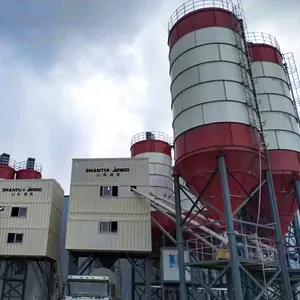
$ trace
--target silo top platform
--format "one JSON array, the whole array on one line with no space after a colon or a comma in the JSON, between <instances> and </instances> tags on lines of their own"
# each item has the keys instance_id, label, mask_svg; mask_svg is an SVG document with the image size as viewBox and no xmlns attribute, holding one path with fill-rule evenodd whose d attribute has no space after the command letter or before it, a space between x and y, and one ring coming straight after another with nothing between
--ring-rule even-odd
<instances>
[{"instance_id":1,"label":"silo top platform","mask_svg":"<svg viewBox=\"0 0 300 300\"><path fill-rule=\"evenodd\" d=\"M174 11L174 12L171 16L168 23L168 31L170 32L173 27L180 19L189 14L198 10L212 8L225 10L229 11L233 11L239 8L240 8L239 1L237 0L235 5L235 1L231 0L189 0L184 3Z\"/></svg>"},{"instance_id":2,"label":"silo top platform","mask_svg":"<svg viewBox=\"0 0 300 300\"><path fill-rule=\"evenodd\" d=\"M133 136L131 140L131 146L139 142L143 141L152 140L161 141L166 143L170 145L173 145L173 139L168 135L164 133L156 131L148 131L144 132L141 132Z\"/></svg>"}]
</instances>

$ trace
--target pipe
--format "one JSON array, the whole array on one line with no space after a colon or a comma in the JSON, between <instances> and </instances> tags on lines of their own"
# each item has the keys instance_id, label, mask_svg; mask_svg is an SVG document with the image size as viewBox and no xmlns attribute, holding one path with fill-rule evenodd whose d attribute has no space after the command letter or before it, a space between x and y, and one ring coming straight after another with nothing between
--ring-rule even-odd
<instances>
[{"instance_id":1,"label":"pipe","mask_svg":"<svg viewBox=\"0 0 300 300\"><path fill-rule=\"evenodd\" d=\"M226 244L227 244L227 239L224 237L218 234L206 227L200 224L193 220L190 221L191 224L199 227L199 229L200 229L206 233L214 237L220 241ZM136 189L132 188L132 192L133 191L137 193L146 198L155 204L163 208L167 211L175 215L177 215L176 214L175 210L160 202L148 195ZM182 218L186 216L182 214Z\"/></svg>"},{"instance_id":2,"label":"pipe","mask_svg":"<svg viewBox=\"0 0 300 300\"><path fill-rule=\"evenodd\" d=\"M169 200L163 198L155 194L150 192L150 195L154 197L172 205L175 206L175 203ZM212 222L213 224L219 227L220 227L220 224L218 223L213 223L215 221L209 218L206 218L206 217L199 213L198 212L197 216L206 221ZM189 212L189 210L182 207L181 210L185 212Z\"/></svg>"},{"instance_id":3,"label":"pipe","mask_svg":"<svg viewBox=\"0 0 300 300\"><path fill-rule=\"evenodd\" d=\"M200 240L204 243L208 245L214 249L217 250L217 247L209 242L204 238L198 234L193 231L192 229L185 227L187 232L191 233L194 236ZM166 212L161 209L161 208L150 202L150 206L154 208L156 210L162 213L167 217L173 221L174 223L176 222L175 218L174 218L171 216Z\"/></svg>"},{"instance_id":4,"label":"pipe","mask_svg":"<svg viewBox=\"0 0 300 300\"><path fill-rule=\"evenodd\" d=\"M152 198L150 199L148 195L146 196L147 195L143 196L147 198L151 201L167 210L169 212L173 214L174 214L174 211L169 207L164 205L164 204L157 200ZM257 246L257 242L262 247L274 251L276 248L263 243L260 241L259 243L257 240L255 236L252 237L256 240L254 241L250 239L249 242L254 245ZM164 201L173 205L175 205L172 201L168 200L166 200L163 198L152 193L149 194L153 196L154 197L160 199ZM193 220L192 219L191 223L196 226L199 227L199 226L204 227L206 226L201 225L197 222ZM205 220L206 221L208 220L213 222L213 220L205 218L203 215L198 214L198 216ZM218 223L214 223L214 225L220 226L220 224ZM236 235L237 234L241 234L239 232L235 230ZM137 190L135 190L139 193L142 193L143 195L145 194L141 192ZM183 207L182 210L189 211L185 209ZM216 238L220 240L217 236ZM206 228L209 230L211 229ZM131 189L134 190L136 189Z\"/></svg>"}]
</instances>

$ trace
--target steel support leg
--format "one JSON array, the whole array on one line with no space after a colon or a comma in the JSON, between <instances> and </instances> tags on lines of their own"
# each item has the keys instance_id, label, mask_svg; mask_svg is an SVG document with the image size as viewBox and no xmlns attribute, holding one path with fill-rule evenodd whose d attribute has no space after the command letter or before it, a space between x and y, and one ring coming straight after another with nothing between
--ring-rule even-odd
<instances>
[{"instance_id":1,"label":"steel support leg","mask_svg":"<svg viewBox=\"0 0 300 300\"><path fill-rule=\"evenodd\" d=\"M293 220L294 235L296 243L296 247L298 255L299 260L300 258L300 228L298 216L298 213L297 213Z\"/></svg>"},{"instance_id":2,"label":"steel support leg","mask_svg":"<svg viewBox=\"0 0 300 300\"><path fill-rule=\"evenodd\" d=\"M150 258L151 257L146 257L145 262L145 300L151 300L151 274L152 264Z\"/></svg>"},{"instance_id":3,"label":"steel support leg","mask_svg":"<svg viewBox=\"0 0 300 300\"><path fill-rule=\"evenodd\" d=\"M243 296L241 276L240 272L238 254L237 255L236 239L234 227L233 216L231 207L229 187L228 184L226 165L224 156L218 156L218 164L220 176L221 185L223 197L223 202L226 221L227 229L228 240L230 253L230 261L232 277L232 281L234 290L235 300L243 300Z\"/></svg>"},{"instance_id":4,"label":"steel support leg","mask_svg":"<svg viewBox=\"0 0 300 300\"><path fill-rule=\"evenodd\" d=\"M279 215L277 206L275 193L272 176L269 170L264 172L266 177L269 196L269 200L270 206L275 228L275 241L278 254L278 257L281 270L281 274L283 283L283 293L282 297L286 300L289 299L289 300L293 299L292 291L291 287L287 263L283 241L282 233L281 232Z\"/></svg>"},{"instance_id":5,"label":"steel support leg","mask_svg":"<svg viewBox=\"0 0 300 300\"><path fill-rule=\"evenodd\" d=\"M179 276L179 296L180 294L179 300L186 300L188 299L187 295L187 291L185 274L184 247L184 243L181 222L182 221L181 214L181 208L180 189L179 176L175 174L174 179L174 183L175 201L176 223L176 234L177 244L178 254Z\"/></svg>"}]
</instances>

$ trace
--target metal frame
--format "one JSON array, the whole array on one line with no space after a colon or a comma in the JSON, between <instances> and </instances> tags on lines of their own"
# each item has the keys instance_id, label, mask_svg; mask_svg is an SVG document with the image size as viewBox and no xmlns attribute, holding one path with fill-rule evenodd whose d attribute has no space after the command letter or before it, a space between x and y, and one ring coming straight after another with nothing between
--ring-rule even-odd
<instances>
[{"instance_id":1,"label":"metal frame","mask_svg":"<svg viewBox=\"0 0 300 300\"><path fill-rule=\"evenodd\" d=\"M244 300L264 299L268 295L274 299L297 299L300 292L299 286L300 282L300 269L292 268L288 263L287 254L292 252L288 249L292 246L281 235L276 199L274 197L274 189L269 171L265 171L266 183L268 187L271 211L274 222L275 242L276 252L278 259L271 262L267 262L262 259L251 260L243 258L237 252L236 237L236 233L233 226L233 221L241 221L242 224L246 223L255 226L255 223L234 219L230 206L230 199L227 179L228 173L226 168L225 155L222 154L215 158L218 160L218 170L220 177L222 188L228 239L229 259L219 260L214 259L207 261L194 257L195 261L188 263L184 263L181 258L183 254L184 248L188 241L177 240L177 245L179 253L179 270L181 271L180 299L203 299L221 299L246 299ZM188 217L183 220L180 216L181 210L180 191L184 191L184 187L180 186L179 181L179 175L174 176L176 210L177 220L177 237L181 237L187 225ZM199 273L198 278L193 278L196 285L194 292L189 295L185 279L183 280L187 267L190 267L192 276L194 270L198 271L209 280L199 280ZM300 253L300 234L299 221L296 217L293 222L294 234L294 242L292 245L297 253ZM295 181L295 195L300 209L300 181ZM188 214L189 216L197 205L191 198L193 205ZM288 286L286 286L285 278L288 278ZM209 294L211 298L203 298ZM202 290L198 291L200 285ZM256 193L260 188L256 188ZM252 197L256 194L252 192Z\"/></svg>"},{"instance_id":2,"label":"metal frame","mask_svg":"<svg viewBox=\"0 0 300 300\"><path fill-rule=\"evenodd\" d=\"M21 257L11 258L4 257L0 258L1 264L5 265L3 272L1 275L1 300L30 300L26 297L28 285L34 282L33 286L37 289L31 291L35 299L40 299L51 300L56 291L55 288L56 287L55 276L57 272L54 261L46 258L37 259L33 259ZM35 274L35 278L28 277L29 273L31 275Z\"/></svg>"}]
</instances>

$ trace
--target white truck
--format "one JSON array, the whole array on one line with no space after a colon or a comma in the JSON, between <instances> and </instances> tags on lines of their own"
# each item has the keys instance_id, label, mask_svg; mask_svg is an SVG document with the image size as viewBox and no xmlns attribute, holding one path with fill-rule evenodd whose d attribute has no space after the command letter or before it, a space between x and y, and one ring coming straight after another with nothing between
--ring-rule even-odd
<instances>
[{"instance_id":1,"label":"white truck","mask_svg":"<svg viewBox=\"0 0 300 300\"><path fill-rule=\"evenodd\" d=\"M80 300L78 299L86 300L97 300L95 299L104 300L116 300L115 291L115 283L111 282L110 277L106 276L94 276L88 275L90 276L80 275L69 275L64 289L64 295L63 300Z\"/></svg>"}]
</instances>

